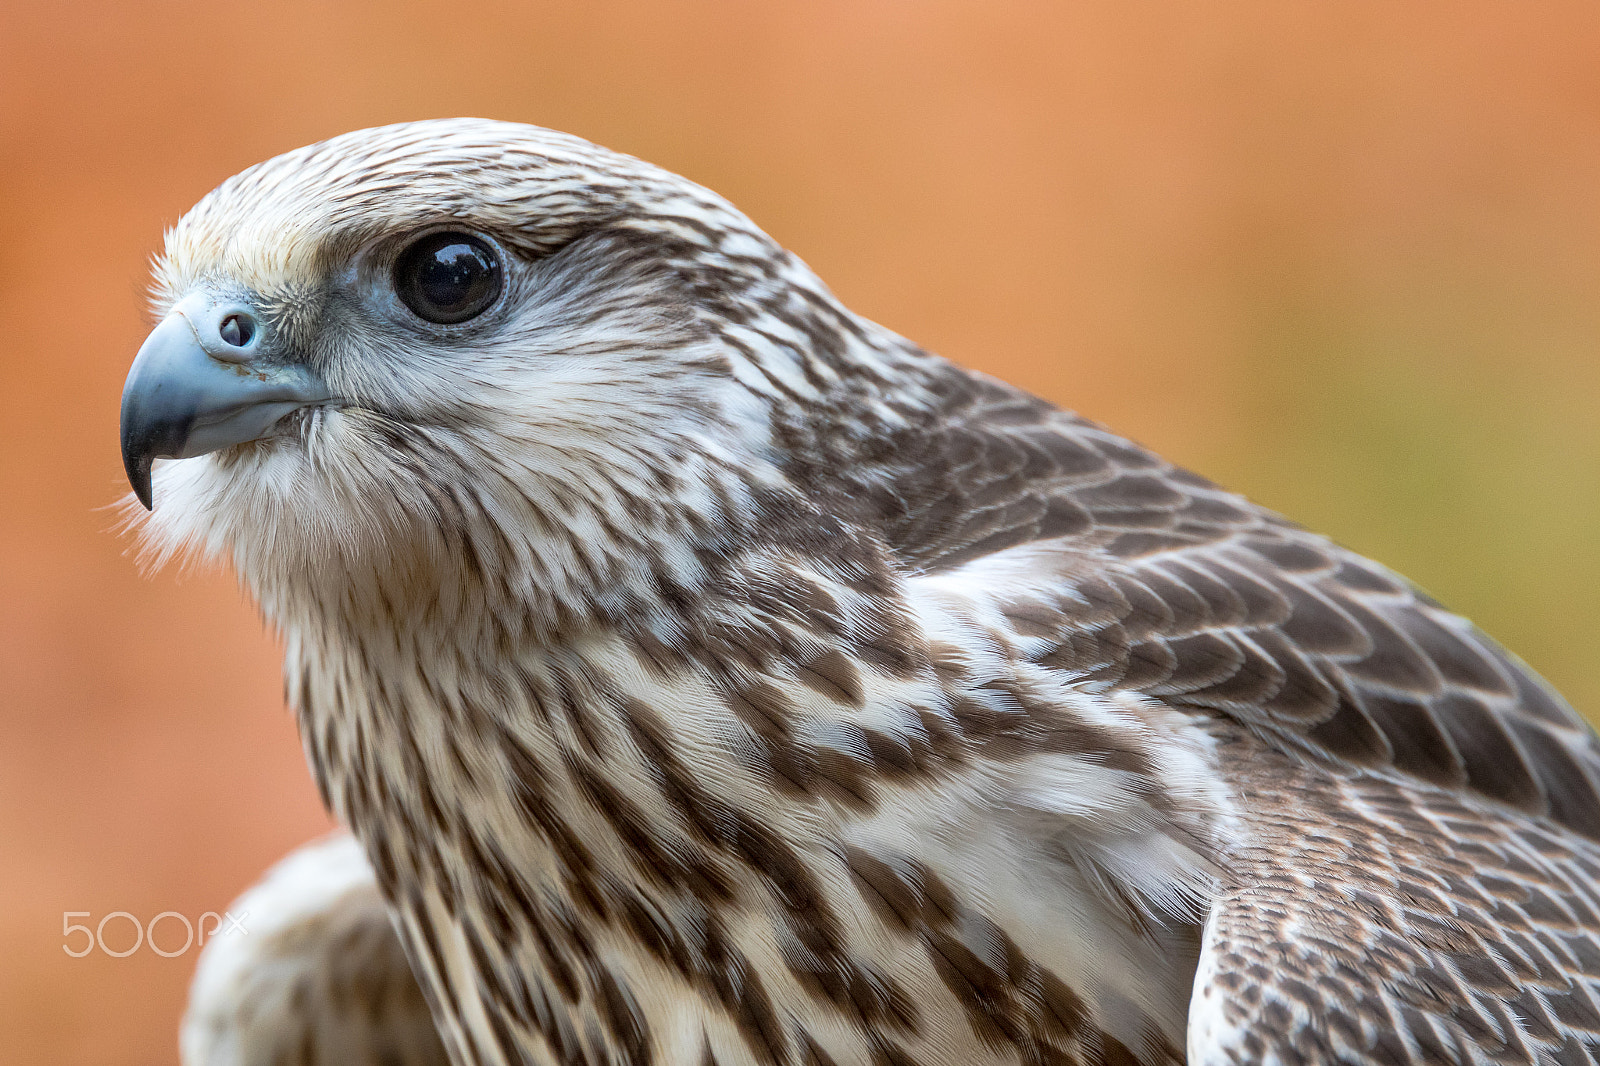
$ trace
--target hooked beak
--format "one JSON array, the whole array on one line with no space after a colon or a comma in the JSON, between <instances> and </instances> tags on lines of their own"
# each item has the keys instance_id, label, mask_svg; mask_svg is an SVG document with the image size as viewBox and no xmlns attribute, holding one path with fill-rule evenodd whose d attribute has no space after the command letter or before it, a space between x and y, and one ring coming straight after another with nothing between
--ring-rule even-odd
<instances>
[{"instance_id":1,"label":"hooked beak","mask_svg":"<svg viewBox=\"0 0 1600 1066\"><path fill-rule=\"evenodd\" d=\"M147 509L153 509L151 470L154 458L190 458L233 445L272 436L279 422L292 411L333 398L317 373L272 351L262 316L247 303L201 291L185 297L149 335L134 360L123 391L121 410L121 445L125 469L135 495Z\"/></svg>"}]
</instances>

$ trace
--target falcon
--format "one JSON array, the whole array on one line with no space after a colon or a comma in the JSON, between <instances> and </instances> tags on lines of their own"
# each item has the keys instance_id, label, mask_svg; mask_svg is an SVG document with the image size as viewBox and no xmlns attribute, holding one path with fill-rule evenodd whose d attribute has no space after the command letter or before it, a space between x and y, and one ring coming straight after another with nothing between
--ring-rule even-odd
<instances>
[{"instance_id":1,"label":"falcon","mask_svg":"<svg viewBox=\"0 0 1600 1066\"><path fill-rule=\"evenodd\" d=\"M451 119L358 131L272 159L221 184L176 224L154 269L158 324L133 362L122 402L122 450L150 551L228 561L285 640L287 692L322 799L357 838L371 876L452 1063L646 1066L992 1066L1593 1062L1600 1047L1600 748L1590 728L1523 664L1394 574L1048 402L952 364L846 309L808 268L717 195L651 165L548 129ZM314 946L351 894L323 888L277 894L304 934L282 1023L322 1029L306 969L355 958ZM244 964L234 988L267 987Z\"/></svg>"}]
</instances>

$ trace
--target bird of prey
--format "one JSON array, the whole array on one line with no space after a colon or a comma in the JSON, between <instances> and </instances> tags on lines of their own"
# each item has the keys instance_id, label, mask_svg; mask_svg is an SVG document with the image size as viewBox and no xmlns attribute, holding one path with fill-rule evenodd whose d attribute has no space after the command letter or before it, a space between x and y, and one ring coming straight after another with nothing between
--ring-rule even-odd
<instances>
[{"instance_id":1,"label":"bird of prey","mask_svg":"<svg viewBox=\"0 0 1600 1066\"><path fill-rule=\"evenodd\" d=\"M546 129L451 119L359 131L277 157L224 182L177 223L156 266L157 325L132 365L122 404L123 453L151 550L228 560L285 639L287 690L321 796L357 839L452 1063L642 1066L993 1066L1593 1062L1600 1044L1600 747L1589 727L1523 664L1397 576L1077 416L934 355L846 309L808 268L717 195L649 164ZM362 958L304 943L292 966L305 1033L322 1027L306 970ZM336 894L325 886L286 906L306 939L340 926ZM222 987L249 990L269 953L260 943ZM240 1032L249 1023L225 1005L209 1015Z\"/></svg>"}]
</instances>

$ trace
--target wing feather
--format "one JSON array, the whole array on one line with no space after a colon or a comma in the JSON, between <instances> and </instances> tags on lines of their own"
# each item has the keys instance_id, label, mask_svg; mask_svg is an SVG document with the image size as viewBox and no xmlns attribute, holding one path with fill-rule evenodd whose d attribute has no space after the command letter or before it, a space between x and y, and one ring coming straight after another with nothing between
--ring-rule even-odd
<instances>
[{"instance_id":1,"label":"wing feather","mask_svg":"<svg viewBox=\"0 0 1600 1066\"><path fill-rule=\"evenodd\" d=\"M1232 857L1230 882L1213 904L1207 919L1190 1011L1189 1066L1340 1063L1355 1066L1593 1062L1600 1051L1600 859L1562 828L1478 799L1382 774L1343 775L1272 750L1232 722L1214 725L1223 764L1252 801L1241 814L1259 845Z\"/></svg>"},{"instance_id":2,"label":"wing feather","mask_svg":"<svg viewBox=\"0 0 1600 1066\"><path fill-rule=\"evenodd\" d=\"M938 573L1000 551L1043 542L1038 584L1000 604L1026 655L1092 691L1139 693L1189 713L1218 738L1218 768L1240 797L1248 832L1209 915L1190 1017L1190 1061L1196 1065L1273 1063L1590 1062L1600 1031L1600 742L1570 707L1507 651L1394 574L1090 423L981 376L957 374L940 389L945 407L934 419L919 411L882 430L875 461L852 466L820 439L795 450L815 466L810 484L838 513L875 528L910 572Z\"/></svg>"},{"instance_id":3,"label":"wing feather","mask_svg":"<svg viewBox=\"0 0 1600 1066\"><path fill-rule=\"evenodd\" d=\"M1389 770L1495 801L1600 842L1600 744L1581 718L1516 658L1398 576L1095 425L994 380L952 369L935 418L921 411L881 437L874 462L850 464L820 439L793 450L805 457L795 475L831 501L836 510L877 528L906 568L937 573L1022 544L1049 541L1061 546L1055 583L1044 573L1040 601L1010 607L1025 614L1037 660L1103 689L1139 692L1181 708L1238 721L1280 749L1336 767Z\"/></svg>"}]
</instances>

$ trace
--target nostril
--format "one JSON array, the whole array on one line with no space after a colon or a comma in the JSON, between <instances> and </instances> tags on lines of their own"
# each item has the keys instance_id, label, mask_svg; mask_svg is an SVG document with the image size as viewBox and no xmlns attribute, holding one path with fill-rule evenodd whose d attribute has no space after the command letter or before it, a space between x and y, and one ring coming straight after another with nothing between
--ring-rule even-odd
<instances>
[{"instance_id":1,"label":"nostril","mask_svg":"<svg viewBox=\"0 0 1600 1066\"><path fill-rule=\"evenodd\" d=\"M256 324L249 315L236 313L225 316L220 325L220 335L225 344L235 347L246 347L255 336Z\"/></svg>"}]
</instances>

